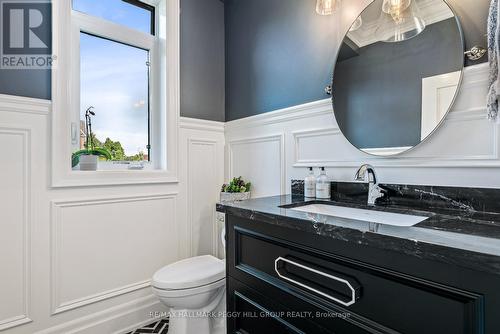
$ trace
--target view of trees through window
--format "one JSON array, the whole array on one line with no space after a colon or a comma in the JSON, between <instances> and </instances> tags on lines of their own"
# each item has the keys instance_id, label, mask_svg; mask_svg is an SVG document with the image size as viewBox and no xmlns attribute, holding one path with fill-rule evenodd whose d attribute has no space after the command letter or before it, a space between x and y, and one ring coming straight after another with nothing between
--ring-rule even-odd
<instances>
[{"instance_id":1,"label":"view of trees through window","mask_svg":"<svg viewBox=\"0 0 500 334\"><path fill-rule=\"evenodd\" d=\"M123 147L120 141L114 141L107 137L104 142L98 139L95 134L92 134L92 139L93 146L97 147L101 147L106 149L110 152L113 161L141 161L148 160L146 154L141 151L136 154L131 156L127 156ZM85 149L85 138L84 136L80 142L80 149ZM82 122L83 126L84 128L84 124Z\"/></svg>"}]
</instances>

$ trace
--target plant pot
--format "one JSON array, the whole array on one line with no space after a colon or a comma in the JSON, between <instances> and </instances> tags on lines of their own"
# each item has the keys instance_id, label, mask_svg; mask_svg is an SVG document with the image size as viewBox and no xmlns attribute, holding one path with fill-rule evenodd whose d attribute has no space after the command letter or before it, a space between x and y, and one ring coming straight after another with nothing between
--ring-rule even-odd
<instances>
[{"instance_id":1,"label":"plant pot","mask_svg":"<svg viewBox=\"0 0 500 334\"><path fill-rule=\"evenodd\" d=\"M251 192L237 193L220 192L220 201L223 202L241 201L245 200L250 199L251 195Z\"/></svg>"},{"instance_id":2,"label":"plant pot","mask_svg":"<svg viewBox=\"0 0 500 334\"><path fill-rule=\"evenodd\" d=\"M81 155L79 159L79 164L81 172L82 171L97 171L98 157L97 155Z\"/></svg>"}]
</instances>

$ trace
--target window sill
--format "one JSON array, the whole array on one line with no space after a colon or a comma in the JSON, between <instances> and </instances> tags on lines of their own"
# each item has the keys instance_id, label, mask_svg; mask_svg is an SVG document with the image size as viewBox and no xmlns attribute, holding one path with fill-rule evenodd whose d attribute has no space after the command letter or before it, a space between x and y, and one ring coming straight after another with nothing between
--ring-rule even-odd
<instances>
[{"instance_id":1,"label":"window sill","mask_svg":"<svg viewBox=\"0 0 500 334\"><path fill-rule=\"evenodd\" d=\"M87 171L71 170L65 175L52 180L52 188L79 187L104 186L131 185L150 184L176 184L179 182L176 174L166 170L150 170L152 169L136 170L121 169L119 170L107 170Z\"/></svg>"},{"instance_id":2,"label":"window sill","mask_svg":"<svg viewBox=\"0 0 500 334\"><path fill-rule=\"evenodd\" d=\"M126 170L133 171L154 171L156 170L153 163L146 161L137 162L123 161L98 161L97 171L128 171ZM73 167L72 171L80 171L79 166L78 166L74 168Z\"/></svg>"}]
</instances>

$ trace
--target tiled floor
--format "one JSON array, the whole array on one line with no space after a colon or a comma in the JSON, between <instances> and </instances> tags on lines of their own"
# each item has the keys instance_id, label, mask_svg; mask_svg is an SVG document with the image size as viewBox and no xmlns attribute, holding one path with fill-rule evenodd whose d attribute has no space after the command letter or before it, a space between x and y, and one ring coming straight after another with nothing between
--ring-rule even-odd
<instances>
[{"instance_id":1,"label":"tiled floor","mask_svg":"<svg viewBox=\"0 0 500 334\"><path fill-rule=\"evenodd\" d=\"M163 319L161 320L153 323L140 328L126 334L144 334L148 333L148 334L152 333L157 334L167 334L168 330L168 326L169 322L168 319Z\"/></svg>"}]
</instances>

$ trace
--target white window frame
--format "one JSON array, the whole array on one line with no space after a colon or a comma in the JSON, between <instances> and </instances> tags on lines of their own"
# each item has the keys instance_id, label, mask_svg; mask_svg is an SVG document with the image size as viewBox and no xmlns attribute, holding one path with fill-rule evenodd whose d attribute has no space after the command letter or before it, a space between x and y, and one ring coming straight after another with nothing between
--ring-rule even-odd
<instances>
[{"instance_id":1,"label":"white window frame","mask_svg":"<svg viewBox=\"0 0 500 334\"><path fill-rule=\"evenodd\" d=\"M52 154L51 187L62 187L156 183L178 183L178 149L177 142L180 109L179 105L180 33L179 21L180 7L179 0L148 0L144 2L155 7L155 36L150 35L109 21L72 10L72 0L53 1L53 52L56 57L52 71ZM76 126L79 141L80 97L80 52L79 47L80 31L89 33L115 41L150 50L151 71L150 82L150 109L152 162L143 170L129 170L122 165L110 166L94 172L72 170L70 162L74 147L74 134Z\"/></svg>"}]
</instances>

